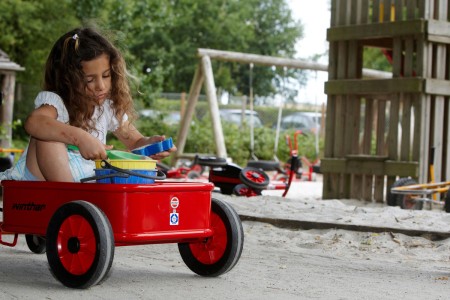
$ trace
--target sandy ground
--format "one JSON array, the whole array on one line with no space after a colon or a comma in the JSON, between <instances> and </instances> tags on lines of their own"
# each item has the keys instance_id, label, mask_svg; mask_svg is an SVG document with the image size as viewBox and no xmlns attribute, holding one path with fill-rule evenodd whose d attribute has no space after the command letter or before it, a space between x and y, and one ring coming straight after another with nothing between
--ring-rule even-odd
<instances>
[{"instance_id":1,"label":"sandy ground","mask_svg":"<svg viewBox=\"0 0 450 300\"><path fill-rule=\"evenodd\" d=\"M447 299L450 273L450 239L433 240L423 237L410 236L393 231L374 233L334 229L317 229L281 228L262 222L244 221L245 242L243 253L239 262L230 272L217 278L204 278L193 274L183 263L175 244L122 247L117 247L112 270L108 278L102 284L86 290L72 290L64 287L51 276L45 256L33 254L28 250L23 237L20 237L19 244L13 248L2 246L0 250L0 299L108 299L199 299L203 298L226 299ZM442 210L404 211L397 208L351 200L321 200L321 181L296 183L286 198L281 198L282 191L265 191L263 196L250 198L238 198L214 193L214 197L220 198L232 204L240 215L260 217L348 224L362 224L367 226L422 230L436 230L447 232L450 219Z\"/></svg>"}]
</instances>

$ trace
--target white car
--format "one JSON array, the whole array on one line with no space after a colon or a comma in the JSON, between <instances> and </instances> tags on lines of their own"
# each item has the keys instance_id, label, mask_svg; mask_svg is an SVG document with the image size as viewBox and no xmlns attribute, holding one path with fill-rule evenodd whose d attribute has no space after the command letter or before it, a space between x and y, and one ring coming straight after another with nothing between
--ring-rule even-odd
<instances>
[{"instance_id":1,"label":"white car","mask_svg":"<svg viewBox=\"0 0 450 300\"><path fill-rule=\"evenodd\" d=\"M242 120L248 126L250 126L250 123L253 118L253 127L255 128L264 126L257 112L249 110L245 110L244 114L243 115L243 110L237 109L220 109L219 111L221 119L224 122L234 123L240 127L242 127Z\"/></svg>"},{"instance_id":2,"label":"white car","mask_svg":"<svg viewBox=\"0 0 450 300\"><path fill-rule=\"evenodd\" d=\"M306 134L310 133L314 134L320 132L320 127L322 115L320 113L310 112L298 112L282 117L280 124L280 130L286 130L291 129L300 130Z\"/></svg>"}]
</instances>

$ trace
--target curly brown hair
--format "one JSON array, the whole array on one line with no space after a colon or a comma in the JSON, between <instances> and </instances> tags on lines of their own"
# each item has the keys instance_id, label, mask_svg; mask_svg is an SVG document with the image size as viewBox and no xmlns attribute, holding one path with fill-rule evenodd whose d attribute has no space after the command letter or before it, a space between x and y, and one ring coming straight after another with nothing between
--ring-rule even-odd
<instances>
[{"instance_id":1,"label":"curly brown hair","mask_svg":"<svg viewBox=\"0 0 450 300\"><path fill-rule=\"evenodd\" d=\"M136 114L134 108L127 76L126 64L119 50L106 38L95 29L87 27L88 28L77 28L66 33L58 39L51 51L47 60L45 69L44 86L45 90L54 92L61 97L68 111L69 117L69 124L90 131L95 129L92 119L96 104L93 98L86 95L86 84L82 67L82 62L92 60L103 54L109 55L111 70L111 90L109 99L112 101L112 107L120 125L122 123L124 114L128 115L130 123L135 119Z\"/></svg>"}]
</instances>

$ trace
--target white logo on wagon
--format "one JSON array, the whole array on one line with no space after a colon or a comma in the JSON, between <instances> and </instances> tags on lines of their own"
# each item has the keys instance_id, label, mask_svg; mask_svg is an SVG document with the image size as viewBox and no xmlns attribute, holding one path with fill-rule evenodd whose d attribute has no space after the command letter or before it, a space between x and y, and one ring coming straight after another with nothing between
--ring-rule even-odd
<instances>
[{"instance_id":1,"label":"white logo on wagon","mask_svg":"<svg viewBox=\"0 0 450 300\"><path fill-rule=\"evenodd\" d=\"M171 213L170 216L170 225L178 225L179 223L179 214L177 213Z\"/></svg>"},{"instance_id":2,"label":"white logo on wagon","mask_svg":"<svg viewBox=\"0 0 450 300\"><path fill-rule=\"evenodd\" d=\"M170 202L171 207L174 209L178 208L179 204L179 199L177 197L173 197Z\"/></svg>"}]
</instances>

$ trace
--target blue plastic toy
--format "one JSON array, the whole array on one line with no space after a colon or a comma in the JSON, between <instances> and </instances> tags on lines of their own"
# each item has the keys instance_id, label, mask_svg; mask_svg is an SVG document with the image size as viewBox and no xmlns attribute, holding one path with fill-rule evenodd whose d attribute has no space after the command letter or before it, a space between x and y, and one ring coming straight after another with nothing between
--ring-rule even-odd
<instances>
[{"instance_id":1,"label":"blue plastic toy","mask_svg":"<svg viewBox=\"0 0 450 300\"><path fill-rule=\"evenodd\" d=\"M137 148L132 150L132 154L133 153L141 155L150 156L156 154L160 152L167 151L173 147L173 142L171 137L167 139L156 143Z\"/></svg>"}]
</instances>

